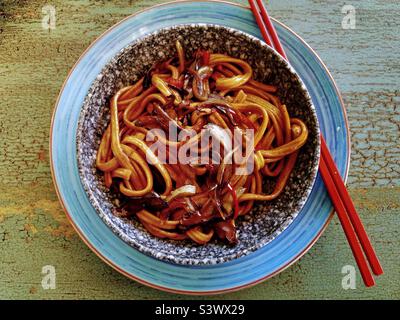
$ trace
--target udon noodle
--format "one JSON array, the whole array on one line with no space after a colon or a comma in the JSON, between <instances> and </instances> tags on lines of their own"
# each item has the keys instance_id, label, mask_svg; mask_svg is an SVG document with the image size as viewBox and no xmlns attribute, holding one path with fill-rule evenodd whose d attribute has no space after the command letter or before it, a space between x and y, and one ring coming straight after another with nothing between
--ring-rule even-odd
<instances>
[{"instance_id":1,"label":"udon noodle","mask_svg":"<svg viewBox=\"0 0 400 320\"><path fill-rule=\"evenodd\" d=\"M199 244L205 244L214 237L236 244L236 224L239 217L248 214L256 201L270 201L278 197L283 191L295 164L299 149L305 144L308 134L307 126L298 118L290 117L286 107L275 94L277 90L275 86L262 83L253 79L251 66L245 61L222 54L199 50L188 60L181 45L177 40L176 45L176 56L155 65L137 82L119 90L110 101L111 120L103 135L97 154L96 167L104 173L105 185L119 193L122 207L118 214L131 218L136 216L149 233L157 237L177 240L190 239ZM232 155L233 151L239 151L242 155L244 150L229 150L223 143L216 149L210 141L200 146L201 134L204 130L222 140L239 138L241 145L251 149L244 161L239 164ZM182 148L190 149L195 146L201 154L209 156L207 163L195 161L182 163L178 158ZM179 134L190 130L196 134L183 140L172 139L171 128ZM151 147L156 143L165 147L164 161L160 160L160 152ZM252 170L244 173L236 170L251 162L255 163ZM250 131L254 132L252 142L244 133ZM162 130L166 135L154 134L154 130ZM265 184L269 185L269 193L265 193ZM216 158L222 161L218 163L211 160Z\"/></svg>"}]
</instances>

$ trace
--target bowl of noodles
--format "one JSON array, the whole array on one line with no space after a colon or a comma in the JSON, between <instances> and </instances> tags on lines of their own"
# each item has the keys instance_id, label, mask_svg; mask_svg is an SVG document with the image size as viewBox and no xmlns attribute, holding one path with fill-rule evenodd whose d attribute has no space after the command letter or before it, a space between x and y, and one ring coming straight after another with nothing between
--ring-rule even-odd
<instances>
[{"instance_id":1,"label":"bowl of noodles","mask_svg":"<svg viewBox=\"0 0 400 320\"><path fill-rule=\"evenodd\" d=\"M276 52L260 40L238 30L217 25L191 24L166 28L145 36L126 47L107 63L90 88L82 107L76 136L79 174L84 188L91 203L105 223L124 241L140 251L157 259L178 264L202 265L222 263L250 254L271 241L284 231L295 218L307 200L317 175L319 156L319 125L314 107L304 85L291 66Z\"/></svg>"}]
</instances>

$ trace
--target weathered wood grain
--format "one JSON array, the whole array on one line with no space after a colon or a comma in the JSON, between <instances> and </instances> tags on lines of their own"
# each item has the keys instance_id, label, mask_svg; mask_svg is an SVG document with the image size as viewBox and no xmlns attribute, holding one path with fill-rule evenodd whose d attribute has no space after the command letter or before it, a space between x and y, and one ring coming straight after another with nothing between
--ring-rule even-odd
<instances>
[{"instance_id":1,"label":"weathered wood grain","mask_svg":"<svg viewBox=\"0 0 400 320\"><path fill-rule=\"evenodd\" d=\"M72 229L60 208L52 186L39 186L9 187L0 189L0 276L0 298L114 298L135 299L168 298L184 299L186 297L159 292L136 283L124 277L106 265L85 246ZM286 271L264 283L243 291L224 295L218 298L233 298L294 299L335 298L339 299L354 298L368 298L372 299L399 298L400 294L398 283L400 272L398 256L400 241L398 226L398 215L400 208L400 187L381 189L353 189L351 193L354 198L385 269L385 275L379 278L377 287L369 289L364 288L360 278L357 279L357 289L344 291L341 285L342 277L341 270L344 265L356 265L336 217L319 241L301 260ZM41 285L42 276L41 271L44 265L55 265L57 278L55 290L44 290Z\"/></svg>"},{"instance_id":2,"label":"weathered wood grain","mask_svg":"<svg viewBox=\"0 0 400 320\"><path fill-rule=\"evenodd\" d=\"M385 186L395 186L400 184L400 163L399 159L400 151L399 136L400 128L400 96L394 92L386 92L356 93L345 93L344 98L345 104L347 108L352 141L351 172L348 185L352 187Z\"/></svg>"},{"instance_id":3,"label":"weathered wood grain","mask_svg":"<svg viewBox=\"0 0 400 320\"><path fill-rule=\"evenodd\" d=\"M2 98L0 119L0 298L124 298L139 299L162 298L185 298L153 290L126 279L100 261L78 238L67 221L58 203L52 186L48 160L48 137L51 114L60 88L69 70L87 46L105 30L129 14L161 1L78 1L44 0L20 1L2 0L0 4L0 94ZM348 112L352 135L352 163L349 179L349 185L368 231L382 260L386 273L373 289L364 289L359 278L356 291L341 289L341 266L355 263L336 218L324 235L305 257L282 274L254 288L218 297L221 298L310 298L400 298L399 235L398 231L400 206L399 117L400 94L398 85L400 49L400 6L397 1L353 1L357 17L355 30L345 30L341 28L343 2L310 0L290 1L269 1L270 13L300 34L320 55L331 71L342 91ZM44 291L41 286L41 267L47 264L55 265L57 273L57 289ZM50 4L56 8L56 30L42 30L42 6Z\"/></svg>"}]
</instances>

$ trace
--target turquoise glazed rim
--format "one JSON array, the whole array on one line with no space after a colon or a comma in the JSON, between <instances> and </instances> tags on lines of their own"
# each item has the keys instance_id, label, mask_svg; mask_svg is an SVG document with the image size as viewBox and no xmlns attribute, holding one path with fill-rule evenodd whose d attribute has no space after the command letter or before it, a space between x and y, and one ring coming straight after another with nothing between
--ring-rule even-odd
<instances>
[{"instance_id":1,"label":"turquoise glazed rim","mask_svg":"<svg viewBox=\"0 0 400 320\"><path fill-rule=\"evenodd\" d=\"M204 294L221 293L236 290L256 284L278 273L296 261L312 246L322 233L332 216L332 206L319 174L307 202L293 222L273 241L251 254L222 264L201 266L177 265L157 260L141 253L124 242L106 226L90 203L83 188L78 173L76 147L76 133L79 115L86 95L91 85L106 63L122 49L136 39L159 29L179 24L198 23L216 24L237 29L261 39L261 35L250 10L246 7L226 2L208 1L181 1L156 6L128 17L107 31L94 42L80 58L69 74L60 93L53 116L50 135L50 149L52 173L57 193L70 221L83 240L100 258L123 274L146 285L171 292L191 294ZM299 36L282 24L274 21L275 26L292 66L305 84L316 108L321 130L332 153L343 178L347 178L350 154L349 130L344 107L337 88L326 67L316 54Z\"/></svg>"}]
</instances>

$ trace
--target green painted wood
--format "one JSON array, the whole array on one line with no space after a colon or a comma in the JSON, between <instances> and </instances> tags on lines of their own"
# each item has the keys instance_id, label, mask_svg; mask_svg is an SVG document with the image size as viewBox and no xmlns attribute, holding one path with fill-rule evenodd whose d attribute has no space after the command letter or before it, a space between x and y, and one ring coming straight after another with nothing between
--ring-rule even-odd
<instances>
[{"instance_id":1,"label":"green painted wood","mask_svg":"<svg viewBox=\"0 0 400 320\"><path fill-rule=\"evenodd\" d=\"M48 137L51 115L59 91L68 72L85 48L105 30L129 14L162 1L77 1L45 0L22 1L2 0L0 4L0 94L2 98L0 117L0 251L0 298L54 299L59 298L105 298L152 299L169 298L184 299L188 297L169 294L145 287L120 275L97 258L76 235L61 209L52 185L48 159ZM342 290L342 266L355 264L336 217L317 244L297 263L276 277L252 288L217 297L239 299L266 299L365 298L369 299L400 298L400 237L398 229L400 218L399 111L400 96L398 88L400 6L397 1L353 1L357 17L355 30L343 30L341 8L344 2L300 0L295 1L269 1L270 13L295 30L321 55L337 81L346 103L352 134L352 163L349 180L352 195L383 264L386 274L378 279L376 288L365 289L358 276L356 290ZM57 278L55 290L44 290L41 285L42 276L41 271L44 265L55 265ZM56 10L56 30L42 30L42 6L52 4Z\"/></svg>"}]
</instances>

